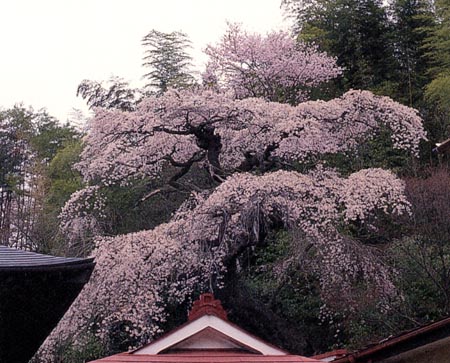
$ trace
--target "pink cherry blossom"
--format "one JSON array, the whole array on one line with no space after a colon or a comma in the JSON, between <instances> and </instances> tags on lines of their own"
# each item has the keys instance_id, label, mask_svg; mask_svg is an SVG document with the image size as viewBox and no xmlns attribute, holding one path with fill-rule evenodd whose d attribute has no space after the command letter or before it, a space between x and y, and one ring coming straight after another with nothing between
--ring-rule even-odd
<instances>
[{"instance_id":1,"label":"pink cherry blossom","mask_svg":"<svg viewBox=\"0 0 450 363\"><path fill-rule=\"evenodd\" d=\"M217 45L209 45L204 52L209 56L209 62L203 76L204 84L209 85L215 85L221 89L232 90L237 98L259 97L272 101L277 101L295 104L307 98L308 90L341 74L342 69L337 66L334 58L330 57L313 46L300 43L286 31L270 32L265 36L245 32L238 24L229 24L228 30Z\"/></svg>"}]
</instances>

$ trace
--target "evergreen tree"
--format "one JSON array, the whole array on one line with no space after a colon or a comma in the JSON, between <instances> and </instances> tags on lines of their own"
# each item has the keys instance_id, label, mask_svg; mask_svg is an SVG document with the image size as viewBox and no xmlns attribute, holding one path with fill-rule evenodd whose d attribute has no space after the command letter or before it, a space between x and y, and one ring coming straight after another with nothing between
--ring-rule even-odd
<instances>
[{"instance_id":1,"label":"evergreen tree","mask_svg":"<svg viewBox=\"0 0 450 363\"><path fill-rule=\"evenodd\" d=\"M435 0L434 4L435 6L435 11L436 25L431 30L431 34L427 37L425 47L427 51L427 55L431 58L432 66L430 69L430 73L436 78L444 73L448 73L450 69L450 0Z\"/></svg>"},{"instance_id":2,"label":"evergreen tree","mask_svg":"<svg viewBox=\"0 0 450 363\"><path fill-rule=\"evenodd\" d=\"M167 33L161 32L153 29L143 38L142 43L146 49L145 53L143 66L151 70L143 76L150 82L145 86L152 89L156 89L161 93L172 87L177 88L184 88L194 84L194 77L189 73L192 57L186 52L191 43L186 34L178 31Z\"/></svg>"},{"instance_id":3,"label":"evergreen tree","mask_svg":"<svg viewBox=\"0 0 450 363\"><path fill-rule=\"evenodd\" d=\"M40 168L41 177L39 185L40 197L40 212L37 218L37 222L33 231L33 235L39 246L39 251L56 255L71 255L82 256L84 251L78 246L70 246L58 232L58 226L59 222L58 217L61 209L72 193L82 188L83 184L81 176L73 167L78 160L82 149L81 138L79 137L72 140L66 140L57 150L49 162Z\"/></svg>"},{"instance_id":4,"label":"evergreen tree","mask_svg":"<svg viewBox=\"0 0 450 363\"><path fill-rule=\"evenodd\" d=\"M39 228L39 221L45 198L45 191L42 187L45 177L45 172L48 164L58 151L67 142L76 137L76 132L70 125L61 126L56 119L48 115L46 111L36 111L19 105L0 112L0 240L0 244L29 249L41 249L40 241L35 235L36 228Z\"/></svg>"}]
</instances>

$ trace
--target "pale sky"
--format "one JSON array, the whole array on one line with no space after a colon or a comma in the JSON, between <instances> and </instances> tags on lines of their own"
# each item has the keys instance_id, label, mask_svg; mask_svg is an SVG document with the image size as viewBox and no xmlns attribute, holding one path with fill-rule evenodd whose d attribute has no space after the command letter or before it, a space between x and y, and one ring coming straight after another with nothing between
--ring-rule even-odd
<instances>
[{"instance_id":1,"label":"pale sky","mask_svg":"<svg viewBox=\"0 0 450 363\"><path fill-rule=\"evenodd\" d=\"M193 54L199 67L206 60L201 51L208 44L217 42L226 29L226 21L241 22L246 30L265 33L273 29L288 29L288 24L284 22L279 0L91 0L0 0L0 108L7 108L21 102L37 109L44 107L54 116L65 122L72 108L85 109L83 100L76 97L76 87L83 79L106 80L112 75L119 76L137 85L142 83L141 77L145 70L141 67L143 52L140 39L152 29L168 32L179 30L188 34L194 46Z\"/></svg>"}]
</instances>

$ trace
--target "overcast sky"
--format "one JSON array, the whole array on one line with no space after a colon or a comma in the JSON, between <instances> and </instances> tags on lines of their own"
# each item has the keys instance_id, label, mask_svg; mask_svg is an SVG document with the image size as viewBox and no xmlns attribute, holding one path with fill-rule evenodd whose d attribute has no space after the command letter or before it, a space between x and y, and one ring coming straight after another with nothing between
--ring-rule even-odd
<instances>
[{"instance_id":1,"label":"overcast sky","mask_svg":"<svg viewBox=\"0 0 450 363\"><path fill-rule=\"evenodd\" d=\"M26 106L30 105L37 109L44 107L53 115L62 121L66 120L72 108L84 108L84 101L75 97L77 85L84 79L107 80L111 75L120 76L138 86L144 71L141 65L143 49L140 43L143 36L153 29L168 32L180 30L188 34L193 43L193 54L199 67L205 60L201 53L207 44L216 42L226 29L226 21L241 22L246 29L263 33L274 29L287 28L280 6L280 0L96 0L2 0L0 6L0 108L7 108L21 102Z\"/></svg>"}]
</instances>

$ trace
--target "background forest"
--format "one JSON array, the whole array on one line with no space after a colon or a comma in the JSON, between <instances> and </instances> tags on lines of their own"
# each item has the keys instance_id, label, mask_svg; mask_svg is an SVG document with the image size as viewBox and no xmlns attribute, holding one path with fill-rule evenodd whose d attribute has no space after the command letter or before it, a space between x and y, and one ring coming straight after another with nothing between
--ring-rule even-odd
<instances>
[{"instance_id":1,"label":"background forest","mask_svg":"<svg viewBox=\"0 0 450 363\"><path fill-rule=\"evenodd\" d=\"M277 32L261 35L245 32L245 25L231 24L221 40L205 49L210 61L200 75L192 70L188 37L182 32L164 33L153 29L143 39L145 88L135 90L120 78L81 81L77 92L96 113L83 128L61 123L46 113L20 105L0 112L0 244L67 257L95 255L97 266L90 283L34 360L38 362L81 362L129 349L150 340L185 320L190 301L206 290L212 290L229 312L230 319L263 338L296 354L311 355L342 347L358 347L450 314L450 177L447 154L434 151L436 144L450 137L450 1L391 0L388 4L374 0L284 0L281 6L294 25L291 33Z\"/></svg>"}]
</instances>

